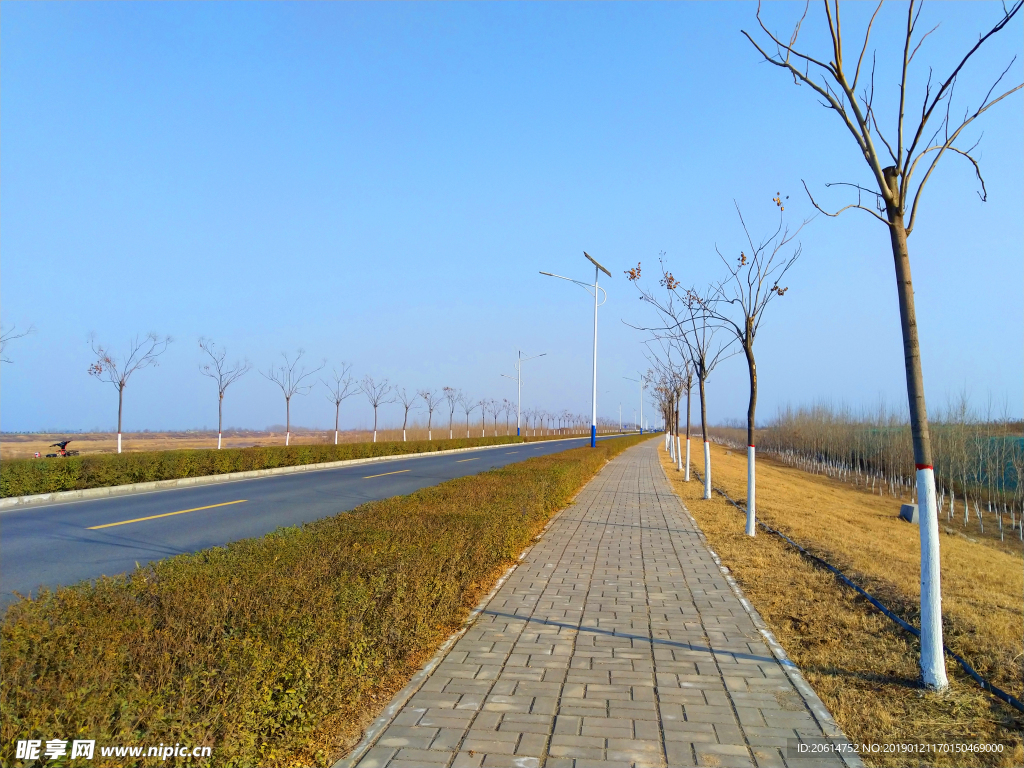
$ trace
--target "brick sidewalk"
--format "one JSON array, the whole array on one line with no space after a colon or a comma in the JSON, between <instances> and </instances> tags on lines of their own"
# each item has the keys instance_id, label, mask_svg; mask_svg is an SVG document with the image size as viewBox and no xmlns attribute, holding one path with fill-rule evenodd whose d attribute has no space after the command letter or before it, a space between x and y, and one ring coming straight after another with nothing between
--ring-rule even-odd
<instances>
[{"instance_id":1,"label":"brick sidewalk","mask_svg":"<svg viewBox=\"0 0 1024 768\"><path fill-rule=\"evenodd\" d=\"M507 766L561 768L592 766L858 766L857 760L786 758L786 740L841 736L822 705L798 675L787 674L703 541L692 519L670 488L658 461L655 439L629 450L609 463L562 512L485 607L480 615L370 746L357 749L358 768L450 766Z\"/></svg>"}]
</instances>

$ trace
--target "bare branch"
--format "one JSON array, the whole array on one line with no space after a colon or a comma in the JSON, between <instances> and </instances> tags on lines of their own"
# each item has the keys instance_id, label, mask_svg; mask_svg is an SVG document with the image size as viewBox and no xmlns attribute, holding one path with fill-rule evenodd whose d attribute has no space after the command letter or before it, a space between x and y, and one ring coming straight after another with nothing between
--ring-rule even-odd
<instances>
[{"instance_id":1,"label":"bare branch","mask_svg":"<svg viewBox=\"0 0 1024 768\"><path fill-rule=\"evenodd\" d=\"M5 330L0 325L0 362L11 364L12 360L3 355L9 343L17 339L22 338L35 333L35 327L31 326L25 330L18 332L16 324Z\"/></svg>"},{"instance_id":2,"label":"bare branch","mask_svg":"<svg viewBox=\"0 0 1024 768\"><path fill-rule=\"evenodd\" d=\"M813 197L808 188L805 181L801 180L805 190L813 206L820 212L829 217L836 217L847 209L860 209L869 213L877 219L884 223L888 226L888 221L873 211L861 205L859 195L857 204L850 204L845 206L837 211L831 213L820 206ZM878 193L872 192L872 194L878 195Z\"/></svg>"},{"instance_id":3,"label":"bare branch","mask_svg":"<svg viewBox=\"0 0 1024 768\"><path fill-rule=\"evenodd\" d=\"M343 401L359 392L358 386L354 382L351 375L352 364L342 361L339 368L332 369L331 381L320 379L328 391L327 399L338 407Z\"/></svg>"},{"instance_id":4,"label":"bare branch","mask_svg":"<svg viewBox=\"0 0 1024 768\"><path fill-rule=\"evenodd\" d=\"M285 362L277 366L270 365L267 372L259 371L262 376L280 387L287 402L296 394L303 395L309 392L316 383L304 384L303 382L326 365L326 359L315 368L308 371L304 365L300 366L299 362L305 354L305 350L299 349L294 359L290 359L285 352L280 353Z\"/></svg>"},{"instance_id":5,"label":"bare branch","mask_svg":"<svg viewBox=\"0 0 1024 768\"><path fill-rule=\"evenodd\" d=\"M90 335L89 344L97 360L88 367L88 373L103 381L113 384L118 391L122 390L135 372L146 367L158 365L158 358L162 355L173 340L170 336L163 337L151 332L142 338L135 336L130 340L127 353L123 358L119 358L106 347L96 342L94 335Z\"/></svg>"},{"instance_id":6,"label":"bare branch","mask_svg":"<svg viewBox=\"0 0 1024 768\"><path fill-rule=\"evenodd\" d=\"M872 15L867 27L861 52L859 56L852 85L851 87L855 92L859 76L861 65L868 46L870 36L875 19L883 4L884 0L881 0Z\"/></svg>"},{"instance_id":7,"label":"bare branch","mask_svg":"<svg viewBox=\"0 0 1024 768\"><path fill-rule=\"evenodd\" d=\"M230 366L226 364L226 348L218 348L212 340L205 338L199 338L199 347L210 358L211 362L200 366L201 373L217 382L219 398L222 399L227 388L251 369L251 364L248 360L237 361Z\"/></svg>"}]
</instances>

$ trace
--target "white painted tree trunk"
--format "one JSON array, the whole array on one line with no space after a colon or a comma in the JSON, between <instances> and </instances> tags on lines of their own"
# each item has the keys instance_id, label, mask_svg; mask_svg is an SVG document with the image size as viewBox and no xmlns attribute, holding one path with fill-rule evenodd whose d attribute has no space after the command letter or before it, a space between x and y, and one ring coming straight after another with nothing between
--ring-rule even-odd
<instances>
[{"instance_id":1,"label":"white painted tree trunk","mask_svg":"<svg viewBox=\"0 0 1024 768\"><path fill-rule=\"evenodd\" d=\"M406 430L407 429L403 428L403 442L407 441L406 434Z\"/></svg>"},{"instance_id":2,"label":"white painted tree trunk","mask_svg":"<svg viewBox=\"0 0 1024 768\"><path fill-rule=\"evenodd\" d=\"M290 442L290 432L286 432L286 446L289 446Z\"/></svg>"},{"instance_id":3,"label":"white painted tree trunk","mask_svg":"<svg viewBox=\"0 0 1024 768\"><path fill-rule=\"evenodd\" d=\"M117 437L117 452L120 454L122 451L122 437L120 432L118 432Z\"/></svg>"},{"instance_id":4,"label":"white painted tree trunk","mask_svg":"<svg viewBox=\"0 0 1024 768\"><path fill-rule=\"evenodd\" d=\"M691 446L691 442L688 437L686 440L685 467L685 474L684 481L689 483L690 479L690 468Z\"/></svg>"},{"instance_id":5,"label":"white painted tree trunk","mask_svg":"<svg viewBox=\"0 0 1024 768\"><path fill-rule=\"evenodd\" d=\"M431 441L432 439L432 434L430 430L428 428L428 441Z\"/></svg>"},{"instance_id":6,"label":"white painted tree trunk","mask_svg":"<svg viewBox=\"0 0 1024 768\"><path fill-rule=\"evenodd\" d=\"M671 434L669 433L667 434L668 442L668 451L670 459L674 462L675 461L674 448L674 441Z\"/></svg>"},{"instance_id":7,"label":"white painted tree trunk","mask_svg":"<svg viewBox=\"0 0 1024 768\"><path fill-rule=\"evenodd\" d=\"M948 684L945 667L942 636L941 591L939 537L934 475L933 467L925 467L917 470L917 486L919 502L919 521L921 552L921 666L923 681L927 686L937 689L945 688Z\"/></svg>"},{"instance_id":8,"label":"white painted tree trunk","mask_svg":"<svg viewBox=\"0 0 1024 768\"><path fill-rule=\"evenodd\" d=\"M711 464L710 443L706 439L704 442L704 494L703 498L706 500L711 499L712 490L711 477Z\"/></svg>"},{"instance_id":9,"label":"white painted tree trunk","mask_svg":"<svg viewBox=\"0 0 1024 768\"><path fill-rule=\"evenodd\" d=\"M675 440L676 446L676 467L677 471L682 471L682 460L681 443L681 439L677 433Z\"/></svg>"},{"instance_id":10,"label":"white painted tree trunk","mask_svg":"<svg viewBox=\"0 0 1024 768\"><path fill-rule=\"evenodd\" d=\"M748 476L747 481L747 502L746 535L754 537L756 533L756 496L755 473L755 447L750 445L747 451Z\"/></svg>"},{"instance_id":11,"label":"white painted tree trunk","mask_svg":"<svg viewBox=\"0 0 1024 768\"><path fill-rule=\"evenodd\" d=\"M220 450L222 446L222 434L218 432L218 440L217 449Z\"/></svg>"},{"instance_id":12,"label":"white painted tree trunk","mask_svg":"<svg viewBox=\"0 0 1024 768\"><path fill-rule=\"evenodd\" d=\"M378 431L374 430L373 435L373 442L376 443L377 439L377 432Z\"/></svg>"},{"instance_id":13,"label":"white painted tree trunk","mask_svg":"<svg viewBox=\"0 0 1024 768\"><path fill-rule=\"evenodd\" d=\"M335 435L334 444L337 445L338 445L339 434L338 430L335 431Z\"/></svg>"}]
</instances>

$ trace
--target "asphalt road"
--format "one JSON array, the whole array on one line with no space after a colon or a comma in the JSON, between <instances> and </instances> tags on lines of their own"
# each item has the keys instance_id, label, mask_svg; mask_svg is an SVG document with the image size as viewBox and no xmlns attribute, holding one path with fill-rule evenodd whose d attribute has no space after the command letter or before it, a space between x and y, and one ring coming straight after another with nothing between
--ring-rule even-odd
<instances>
[{"instance_id":1,"label":"asphalt road","mask_svg":"<svg viewBox=\"0 0 1024 768\"><path fill-rule=\"evenodd\" d=\"M16 600L14 592L32 596L42 586L53 587L130 571L138 565L272 532L279 527L299 525L352 509L368 501L408 494L419 489L541 455L556 453L590 443L586 439L505 445L471 452L390 460L327 470L283 475L115 497L17 508L0 513L0 608Z\"/></svg>"}]
</instances>

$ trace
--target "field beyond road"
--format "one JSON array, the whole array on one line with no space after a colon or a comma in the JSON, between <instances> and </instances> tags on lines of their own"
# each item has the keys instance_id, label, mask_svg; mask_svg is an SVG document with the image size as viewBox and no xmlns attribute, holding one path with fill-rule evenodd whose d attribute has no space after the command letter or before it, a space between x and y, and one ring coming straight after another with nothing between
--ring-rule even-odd
<instances>
[{"instance_id":1,"label":"field beyond road","mask_svg":"<svg viewBox=\"0 0 1024 768\"><path fill-rule=\"evenodd\" d=\"M1024 766L1024 716L982 690L947 656L950 689L942 695L926 693L919 683L918 642L823 569L814 565L785 542L759 529L754 540L744 534L745 517L717 493L708 501L701 499L703 485L695 478L686 484L662 451L663 466L714 549L853 743L895 744L1003 744L1003 753L935 753L919 759L904 754L865 756L869 766ZM914 626L919 626L919 544L917 527L898 519L899 500L879 497L825 477L759 458L757 467L758 517L840 570ZM1022 670L1024 559L1020 554L963 537L944 525L941 546L945 642L994 684L1020 699L1024 693ZM746 493L746 454L712 445L712 482L743 506Z\"/></svg>"},{"instance_id":2,"label":"field beyond road","mask_svg":"<svg viewBox=\"0 0 1024 768\"><path fill-rule=\"evenodd\" d=\"M0 460L30 458L37 452L42 456L55 451L52 445L57 442L70 439L69 450L77 450L84 454L115 454L117 449L116 433L110 432L75 433L6 433L0 436ZM199 449L216 449L218 434L214 431L188 430L165 432L124 432L123 436L123 452L138 452ZM266 430L224 430L222 444L224 449L275 446L285 446L285 431L281 428ZM290 446L334 444L334 430L295 429L291 433ZM515 422L508 425L500 420L496 427L490 421L484 430L478 420L469 430L471 438L516 436ZM589 436L589 429L584 435L580 430L524 429L523 436L531 438ZM339 444L372 442L372 430L352 429L339 432ZM382 429L378 430L377 442L402 442L402 429ZM417 423L406 431L408 441L427 441L429 430ZM435 441L447 440L449 434L447 422L441 428L435 423L430 436ZM465 439L467 431L464 419L461 425L456 421L453 430L453 439ZM600 434L611 434L603 427Z\"/></svg>"}]
</instances>

